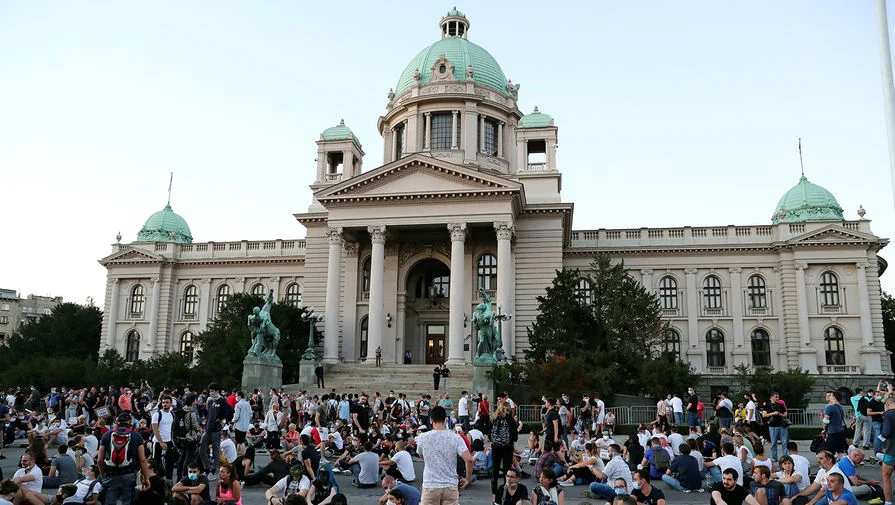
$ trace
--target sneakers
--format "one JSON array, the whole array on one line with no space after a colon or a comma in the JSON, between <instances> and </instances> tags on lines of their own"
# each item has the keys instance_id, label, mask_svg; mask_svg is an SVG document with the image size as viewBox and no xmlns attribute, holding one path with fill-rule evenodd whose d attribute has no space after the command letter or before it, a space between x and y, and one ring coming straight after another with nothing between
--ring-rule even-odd
<instances>
[{"instance_id":1,"label":"sneakers","mask_svg":"<svg viewBox=\"0 0 895 505\"><path fill-rule=\"evenodd\" d=\"M691 490L687 489L683 489L682 491L683 493L687 493L688 494L692 492Z\"/></svg>"},{"instance_id":2,"label":"sneakers","mask_svg":"<svg viewBox=\"0 0 895 505\"><path fill-rule=\"evenodd\" d=\"M569 487L574 486L574 482L570 480L561 480L560 482L559 480L559 485L565 487Z\"/></svg>"},{"instance_id":3,"label":"sneakers","mask_svg":"<svg viewBox=\"0 0 895 505\"><path fill-rule=\"evenodd\" d=\"M699 488L695 490L695 492L700 493L704 493L705 491L705 489L703 488Z\"/></svg>"},{"instance_id":4,"label":"sneakers","mask_svg":"<svg viewBox=\"0 0 895 505\"><path fill-rule=\"evenodd\" d=\"M881 498L874 498L869 500L868 501L868 505L883 505L885 501Z\"/></svg>"}]
</instances>

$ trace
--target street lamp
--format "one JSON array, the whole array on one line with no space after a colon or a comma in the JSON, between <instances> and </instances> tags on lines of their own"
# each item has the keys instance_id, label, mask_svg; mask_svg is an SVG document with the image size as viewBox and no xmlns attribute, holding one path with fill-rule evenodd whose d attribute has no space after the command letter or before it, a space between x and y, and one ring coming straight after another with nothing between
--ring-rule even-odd
<instances>
[{"instance_id":1,"label":"street lamp","mask_svg":"<svg viewBox=\"0 0 895 505\"><path fill-rule=\"evenodd\" d=\"M324 316L315 312L313 307L309 307L306 312L302 314L301 319L309 323L309 333L308 346L301 359L304 361L311 361L313 362L317 360L317 356L314 341L315 327L316 323L323 320Z\"/></svg>"},{"instance_id":2,"label":"street lamp","mask_svg":"<svg viewBox=\"0 0 895 505\"><path fill-rule=\"evenodd\" d=\"M503 314L500 306L498 306L498 313L494 317L495 320L498 321L498 326L501 338L501 344L503 344L503 322L511 320L513 318L513 314ZM506 356L503 350L503 345L501 345L501 348L497 350L497 361L500 362L505 360Z\"/></svg>"}]
</instances>

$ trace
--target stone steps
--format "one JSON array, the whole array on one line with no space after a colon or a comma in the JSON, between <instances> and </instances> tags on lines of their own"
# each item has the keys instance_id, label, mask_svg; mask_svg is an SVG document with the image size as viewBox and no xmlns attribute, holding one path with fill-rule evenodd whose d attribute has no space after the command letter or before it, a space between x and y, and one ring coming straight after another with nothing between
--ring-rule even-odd
<instances>
[{"instance_id":1,"label":"stone steps","mask_svg":"<svg viewBox=\"0 0 895 505\"><path fill-rule=\"evenodd\" d=\"M436 392L433 388L432 372L435 365L413 364L409 365L393 364L383 364L380 368L368 364L346 363L345 364L325 365L325 388L317 388L315 384L292 384L283 386L290 393L304 389L316 394L330 392L333 388L338 393L358 393L365 392L371 395L377 391L385 397L389 391L406 394L409 399L416 399L421 394L430 394L434 397L445 392L443 386ZM451 366L450 391L451 396L456 399L463 390L473 391L474 366L470 365Z\"/></svg>"}]
</instances>

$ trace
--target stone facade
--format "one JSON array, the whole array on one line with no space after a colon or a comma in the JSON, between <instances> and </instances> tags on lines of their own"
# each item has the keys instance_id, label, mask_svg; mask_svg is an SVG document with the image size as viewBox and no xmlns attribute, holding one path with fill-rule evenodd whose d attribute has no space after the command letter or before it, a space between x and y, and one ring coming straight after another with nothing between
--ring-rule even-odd
<instances>
[{"instance_id":1,"label":"stone facade","mask_svg":"<svg viewBox=\"0 0 895 505\"><path fill-rule=\"evenodd\" d=\"M573 230L573 204L561 201L562 176L556 156L558 129L546 114L524 116L517 106L519 86L508 82L503 90L475 81L478 72L502 76L502 70L466 68L464 74L453 71L457 64L442 54L432 67L412 71L412 84L397 96L390 91L385 115L378 119L384 154L381 166L362 172L364 151L344 122L320 135L316 171L307 173L314 194L307 211L294 216L306 228L306 239L216 243L141 242L114 245L112 253L100 261L108 270L102 347L116 348L130 360L167 352L192 352L191 336L205 329L230 292L274 290L277 299L313 307L324 314L323 362L372 363L376 348L381 346L384 363L399 363L405 350L411 350L415 362L447 362L454 366L470 364L475 353L471 316L481 287L493 297L496 312L514 316L502 325L506 355L521 358L527 346L526 330L537 316L537 296L544 294L558 269L586 267L595 253L607 253L624 262L630 273L659 296L671 328L662 350L690 363L709 377L730 377L736 364L769 365L779 369L798 367L815 374L861 377L890 373L888 354L884 351L879 278L886 263L875 255L888 241L872 234L869 221L832 220L743 226ZM462 14L448 16L442 35L466 37L468 27ZM432 79L421 79L420 72L431 72ZM583 282L580 295L586 298L588 287Z\"/></svg>"},{"instance_id":2,"label":"stone facade","mask_svg":"<svg viewBox=\"0 0 895 505\"><path fill-rule=\"evenodd\" d=\"M32 294L22 299L15 290L0 288L0 344L4 343L20 325L26 322L35 320L50 313L55 306L63 302L63 297L41 296Z\"/></svg>"}]
</instances>

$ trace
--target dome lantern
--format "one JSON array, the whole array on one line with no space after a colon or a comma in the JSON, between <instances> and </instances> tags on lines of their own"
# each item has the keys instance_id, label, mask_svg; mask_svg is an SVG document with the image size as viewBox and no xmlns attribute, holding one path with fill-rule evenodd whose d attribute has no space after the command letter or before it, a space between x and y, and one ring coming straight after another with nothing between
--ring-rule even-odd
<instances>
[{"instance_id":1,"label":"dome lantern","mask_svg":"<svg viewBox=\"0 0 895 505\"><path fill-rule=\"evenodd\" d=\"M450 37L459 37L466 38L469 27L469 22L465 15L454 7L440 20L441 36L442 39Z\"/></svg>"}]
</instances>

